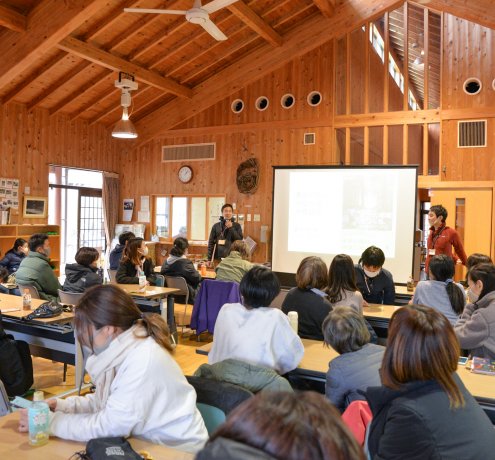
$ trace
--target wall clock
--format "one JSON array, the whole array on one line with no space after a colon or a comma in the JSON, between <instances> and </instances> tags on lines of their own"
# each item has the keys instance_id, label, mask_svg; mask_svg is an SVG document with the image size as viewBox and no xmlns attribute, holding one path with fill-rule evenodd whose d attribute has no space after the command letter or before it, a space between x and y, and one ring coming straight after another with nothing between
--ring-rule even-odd
<instances>
[{"instance_id":1,"label":"wall clock","mask_svg":"<svg viewBox=\"0 0 495 460\"><path fill-rule=\"evenodd\" d=\"M179 179L182 183L187 183L191 181L193 176L193 172L191 167L189 166L183 166L179 169L178 173L178 177Z\"/></svg>"}]
</instances>

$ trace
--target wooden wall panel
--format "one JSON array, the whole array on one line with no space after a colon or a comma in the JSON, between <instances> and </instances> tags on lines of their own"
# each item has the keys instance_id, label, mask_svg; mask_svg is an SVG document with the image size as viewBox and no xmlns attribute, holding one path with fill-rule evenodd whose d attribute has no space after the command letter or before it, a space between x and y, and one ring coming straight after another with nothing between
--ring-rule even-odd
<instances>
[{"instance_id":1,"label":"wooden wall panel","mask_svg":"<svg viewBox=\"0 0 495 460\"><path fill-rule=\"evenodd\" d=\"M101 125L88 127L88 123L80 120L70 122L65 115L49 116L48 111L44 109L35 109L28 112L23 104L9 103L0 107L0 176L20 178L20 203L24 197L24 187L29 186L31 196L48 196L48 165L52 164L107 171L118 171L119 165L118 147L121 142L111 139L110 131ZM20 223L45 223L47 219L22 219L22 209L19 209L19 216L13 216L13 220Z\"/></svg>"},{"instance_id":2,"label":"wooden wall panel","mask_svg":"<svg viewBox=\"0 0 495 460\"><path fill-rule=\"evenodd\" d=\"M493 52L495 45L495 30L484 27L448 14L444 14L443 43L442 105L442 109L465 109L495 106L495 92L492 88L492 82L495 77L495 56ZM480 79L482 83L482 89L480 93L472 97L463 92L463 82L470 77L475 77Z\"/></svg>"}]
</instances>

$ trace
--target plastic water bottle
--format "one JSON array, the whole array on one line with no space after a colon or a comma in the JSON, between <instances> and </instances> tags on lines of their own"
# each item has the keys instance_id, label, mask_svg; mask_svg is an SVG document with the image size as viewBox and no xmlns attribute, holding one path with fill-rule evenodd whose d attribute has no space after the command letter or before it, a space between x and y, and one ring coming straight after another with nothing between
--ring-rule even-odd
<instances>
[{"instance_id":1,"label":"plastic water bottle","mask_svg":"<svg viewBox=\"0 0 495 460\"><path fill-rule=\"evenodd\" d=\"M28 409L29 440L29 443L33 446L41 446L47 443L49 439L49 407L47 403L43 402L34 402Z\"/></svg>"},{"instance_id":2,"label":"plastic water bottle","mask_svg":"<svg viewBox=\"0 0 495 460\"><path fill-rule=\"evenodd\" d=\"M412 276L412 275L408 278L407 285L407 292L413 292L414 290L415 285L414 280Z\"/></svg>"},{"instance_id":3,"label":"plastic water bottle","mask_svg":"<svg viewBox=\"0 0 495 460\"><path fill-rule=\"evenodd\" d=\"M296 334L298 333L298 313L295 311L289 311L288 314L289 323Z\"/></svg>"},{"instance_id":4,"label":"plastic water bottle","mask_svg":"<svg viewBox=\"0 0 495 460\"><path fill-rule=\"evenodd\" d=\"M145 292L146 288L146 284L147 280L145 275L143 271L141 271L140 270L138 280L139 278L139 291L141 292Z\"/></svg>"},{"instance_id":5,"label":"plastic water bottle","mask_svg":"<svg viewBox=\"0 0 495 460\"><path fill-rule=\"evenodd\" d=\"M31 299L32 301L31 295L28 289L24 289L22 298L22 302L23 310L31 310Z\"/></svg>"}]
</instances>

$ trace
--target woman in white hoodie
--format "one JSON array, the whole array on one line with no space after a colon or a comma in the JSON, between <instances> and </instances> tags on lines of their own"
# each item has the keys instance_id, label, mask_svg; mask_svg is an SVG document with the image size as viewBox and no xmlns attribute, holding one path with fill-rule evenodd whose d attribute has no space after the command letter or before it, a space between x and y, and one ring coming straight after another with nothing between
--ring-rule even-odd
<instances>
[{"instance_id":1,"label":"woman in white hoodie","mask_svg":"<svg viewBox=\"0 0 495 460\"><path fill-rule=\"evenodd\" d=\"M158 444L162 444L189 452L195 452L201 449L208 437L202 418L196 407L196 392L188 383L171 354L172 348L170 344L168 326L158 314L142 314L127 293L112 284L91 288L82 298L76 310L74 323L78 339L84 347L88 348L91 354L87 360L86 369L96 387L96 392L82 397L78 396L61 399L48 400L51 411L50 434L65 439L85 442L93 438L121 436L133 436ZM27 431L27 415L21 414L20 431Z\"/></svg>"}]
</instances>

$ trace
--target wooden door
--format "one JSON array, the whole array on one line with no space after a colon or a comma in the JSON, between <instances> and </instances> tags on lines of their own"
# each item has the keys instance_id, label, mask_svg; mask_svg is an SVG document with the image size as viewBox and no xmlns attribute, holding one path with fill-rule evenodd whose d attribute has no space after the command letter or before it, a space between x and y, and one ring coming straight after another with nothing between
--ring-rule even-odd
<instances>
[{"instance_id":1,"label":"wooden door","mask_svg":"<svg viewBox=\"0 0 495 460\"><path fill-rule=\"evenodd\" d=\"M430 191L431 205L443 205L448 211L447 225L457 230L463 243L467 256L474 253L481 253L493 256L492 251L492 236L493 188L444 188L438 189L432 188ZM459 267L456 271L456 280L465 276L465 269Z\"/></svg>"}]
</instances>

